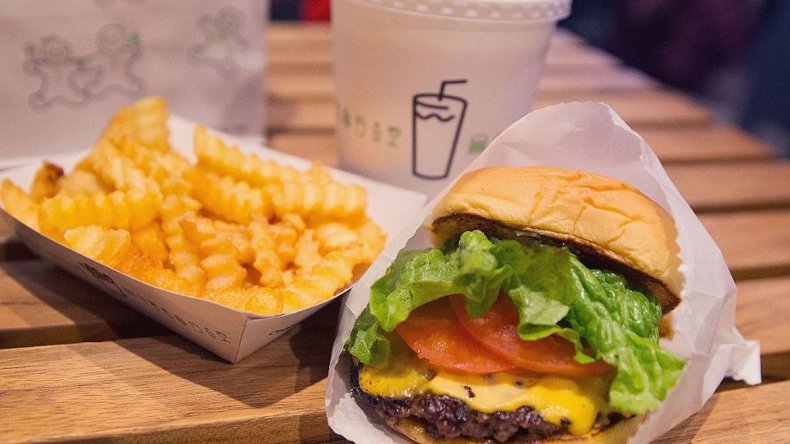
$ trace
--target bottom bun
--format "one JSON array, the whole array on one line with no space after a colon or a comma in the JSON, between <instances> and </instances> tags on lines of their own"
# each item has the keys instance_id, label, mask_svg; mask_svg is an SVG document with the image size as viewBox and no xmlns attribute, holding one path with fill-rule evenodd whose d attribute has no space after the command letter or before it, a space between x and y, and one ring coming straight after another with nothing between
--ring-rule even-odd
<instances>
[{"instance_id":1,"label":"bottom bun","mask_svg":"<svg viewBox=\"0 0 790 444\"><path fill-rule=\"evenodd\" d=\"M544 440L535 441L507 440L506 444L552 444L585 443L595 444L602 443L625 443L630 436L634 434L644 417L638 416L621 420L609 426L602 428L594 429L585 435L579 436L567 434ZM497 443L493 439L482 440L465 437L447 438L437 438L428 434L421 420L411 417L396 421L387 421L388 425L413 441L423 444L479 444L483 442L490 443Z\"/></svg>"}]
</instances>

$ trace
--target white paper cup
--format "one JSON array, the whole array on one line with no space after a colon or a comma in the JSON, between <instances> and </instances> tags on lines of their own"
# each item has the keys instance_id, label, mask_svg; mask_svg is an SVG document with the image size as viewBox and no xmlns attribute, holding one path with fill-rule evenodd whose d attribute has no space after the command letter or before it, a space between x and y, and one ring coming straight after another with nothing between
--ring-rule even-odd
<instances>
[{"instance_id":1,"label":"white paper cup","mask_svg":"<svg viewBox=\"0 0 790 444\"><path fill-rule=\"evenodd\" d=\"M557 21L569 14L571 0L334 0L332 7L334 68L337 99L337 140L341 166L345 169L432 195L440 190L481 152L497 134L531 109L546 52Z\"/></svg>"}]
</instances>

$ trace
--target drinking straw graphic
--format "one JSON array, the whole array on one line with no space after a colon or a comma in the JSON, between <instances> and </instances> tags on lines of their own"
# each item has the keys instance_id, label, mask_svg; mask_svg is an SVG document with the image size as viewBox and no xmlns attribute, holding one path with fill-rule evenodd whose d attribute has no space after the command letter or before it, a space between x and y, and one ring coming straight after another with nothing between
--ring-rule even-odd
<instances>
[{"instance_id":1,"label":"drinking straw graphic","mask_svg":"<svg viewBox=\"0 0 790 444\"><path fill-rule=\"evenodd\" d=\"M463 79L459 79L457 80L448 80L442 81L440 88L439 96L438 97L440 101L444 99L444 93L446 85L451 84L463 84L467 82L467 80Z\"/></svg>"},{"instance_id":2,"label":"drinking straw graphic","mask_svg":"<svg viewBox=\"0 0 790 444\"><path fill-rule=\"evenodd\" d=\"M412 167L413 175L426 179L442 179L448 177L464 117L467 101L461 97L445 94L446 85L467 83L467 79L442 80L439 93L421 93L413 96Z\"/></svg>"}]
</instances>

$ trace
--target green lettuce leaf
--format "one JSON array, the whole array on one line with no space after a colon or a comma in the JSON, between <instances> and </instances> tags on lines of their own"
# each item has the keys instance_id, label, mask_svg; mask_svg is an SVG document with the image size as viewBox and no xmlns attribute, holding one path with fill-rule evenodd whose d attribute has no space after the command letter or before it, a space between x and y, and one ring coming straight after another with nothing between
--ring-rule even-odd
<instances>
[{"instance_id":1,"label":"green lettuce leaf","mask_svg":"<svg viewBox=\"0 0 790 444\"><path fill-rule=\"evenodd\" d=\"M385 363L390 351L390 342L382 333L378 321L371 313L369 307L366 307L357 319L350 335L347 345L348 352L367 365L377 366Z\"/></svg>"},{"instance_id":2,"label":"green lettuce leaf","mask_svg":"<svg viewBox=\"0 0 790 444\"><path fill-rule=\"evenodd\" d=\"M462 234L457 244L444 251L437 249L401 253L384 275L372 285L370 305L357 321L347 345L349 352L363 362L372 366L384 362L389 354L389 342L386 336L416 308L439 298L454 294L463 294L470 316L479 316L487 311L501 291L511 298L519 314L518 335L524 340L536 340L555 333L575 344L577 362L588 363L600 358L618 369L610 391L610 404L621 413L642 414L657 407L677 381L685 365L685 361L663 350L658 343L658 326L662 309L646 289L632 286L619 274L604 270L590 270L565 248L542 245L525 245L513 240L500 241L488 239L481 231L470 231ZM592 357L583 352L586 347L593 351Z\"/></svg>"},{"instance_id":3,"label":"green lettuce leaf","mask_svg":"<svg viewBox=\"0 0 790 444\"><path fill-rule=\"evenodd\" d=\"M610 389L610 406L623 413L642 414L656 408L679 379L686 361L669 353L658 345L658 324L661 314L660 308L650 296L625 288L625 280L615 273L590 270L574 258L573 267L579 292L566 319L571 326L595 352L595 356L616 367L617 373Z\"/></svg>"},{"instance_id":4,"label":"green lettuce leaf","mask_svg":"<svg viewBox=\"0 0 790 444\"><path fill-rule=\"evenodd\" d=\"M465 232L460 238L457 247L446 254L438 249L433 249L406 253L398 257L382 278L376 281L371 288L370 310L384 330L389 332L406 319L412 310L439 298L454 294L464 294L467 308L471 315L478 316L486 312L496 299L503 282L510 274L510 268L497 267L497 260L491 252L495 245L480 231Z\"/></svg>"}]
</instances>

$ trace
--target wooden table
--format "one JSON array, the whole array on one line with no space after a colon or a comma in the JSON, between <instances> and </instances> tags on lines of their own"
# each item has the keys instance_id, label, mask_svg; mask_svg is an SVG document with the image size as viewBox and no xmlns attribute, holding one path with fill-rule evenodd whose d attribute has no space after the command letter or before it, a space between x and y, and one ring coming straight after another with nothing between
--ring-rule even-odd
<instances>
[{"instance_id":1,"label":"wooden table","mask_svg":"<svg viewBox=\"0 0 790 444\"><path fill-rule=\"evenodd\" d=\"M186 441L324 442L340 439L327 428L323 401L328 363L338 306L334 303L280 339L235 365L230 365L32 255L0 225L0 442L65 440ZM737 325L745 336L762 341L764 385L752 387L726 380L703 410L663 437L659 442L790 442L790 201L790 163L775 159L768 146L735 128L714 122L712 113L681 94L668 89L568 33L560 31L552 46L536 107L573 100L606 101L653 146L672 177L721 248L739 287ZM269 101L269 144L276 149L335 165L334 112L329 28L324 25L274 25L268 33L269 65L266 87Z\"/></svg>"}]
</instances>

